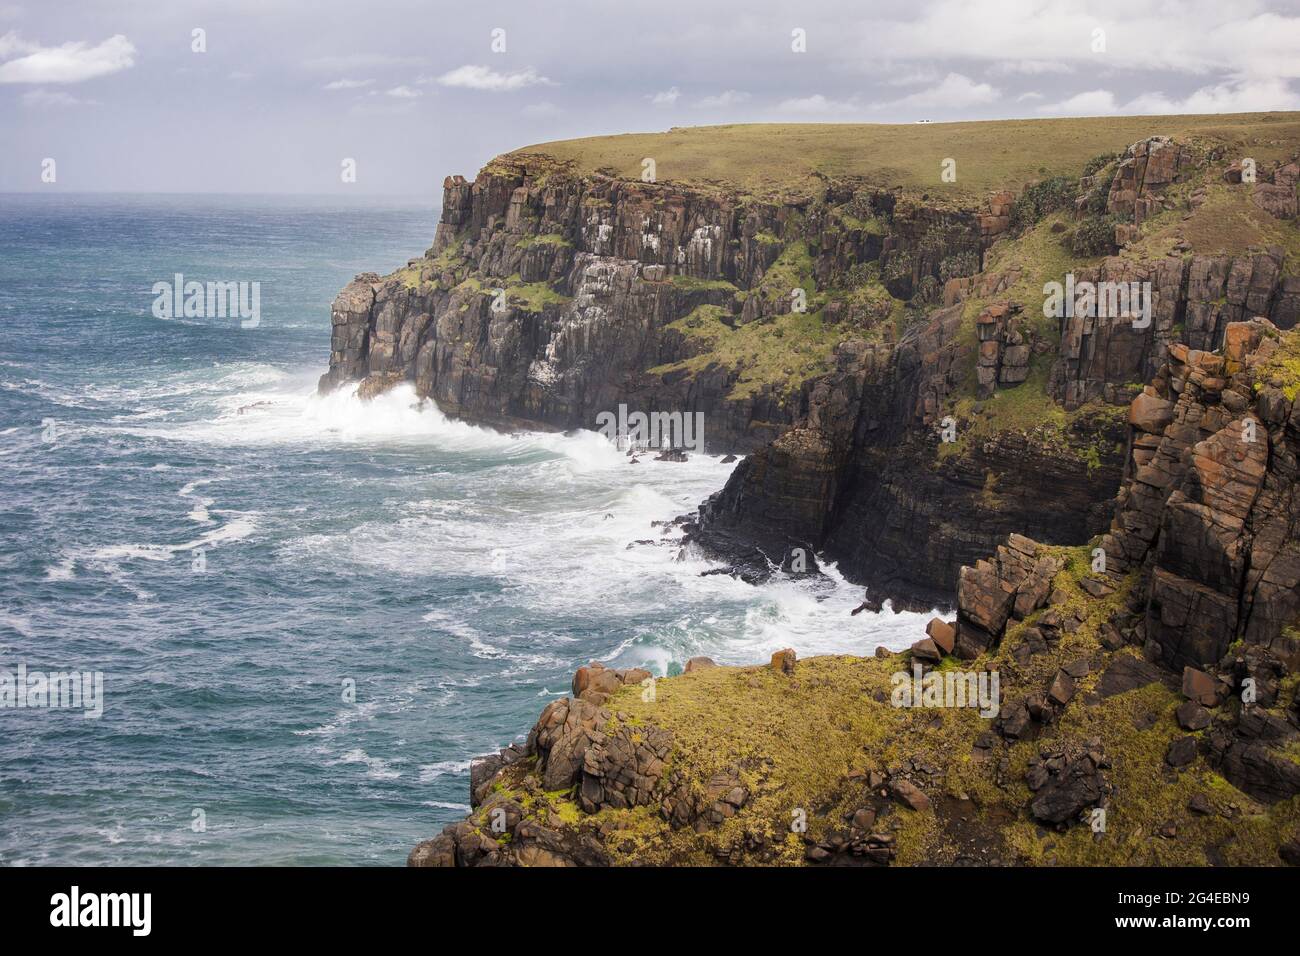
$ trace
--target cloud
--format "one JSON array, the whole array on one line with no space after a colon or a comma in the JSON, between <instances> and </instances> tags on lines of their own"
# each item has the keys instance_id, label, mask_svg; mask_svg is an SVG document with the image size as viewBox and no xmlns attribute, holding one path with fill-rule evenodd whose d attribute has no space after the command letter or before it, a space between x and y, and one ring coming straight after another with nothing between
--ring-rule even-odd
<instances>
[{"instance_id":1,"label":"cloud","mask_svg":"<svg viewBox=\"0 0 1300 956\"><path fill-rule=\"evenodd\" d=\"M1244 79L1202 87L1182 98L1170 97L1161 92L1143 93L1122 105L1111 91L1100 89L1077 94L1063 101L1038 107L1038 113L1066 116L1181 114L1206 114L1300 109L1300 95L1293 91L1287 82L1279 79L1259 80Z\"/></svg>"},{"instance_id":2,"label":"cloud","mask_svg":"<svg viewBox=\"0 0 1300 956\"><path fill-rule=\"evenodd\" d=\"M990 68L989 72L995 75L1023 75L1034 76L1046 74L1068 74L1073 72L1073 68L1069 64L1056 60L1040 60L1028 59L1016 61L1003 61L995 64Z\"/></svg>"},{"instance_id":3,"label":"cloud","mask_svg":"<svg viewBox=\"0 0 1300 956\"><path fill-rule=\"evenodd\" d=\"M929 3L908 5L907 12L881 22L863 20L856 25L856 42L861 53L888 49L891 58L949 60L976 58L1007 62L1007 51L1024 51L1034 63L1063 62L1081 67L1093 66L1136 71L1220 72L1254 77L1300 77L1300 19L1291 0L1254 0L1244 3L1225 3L1215 0L1096 0L1073 4L1052 0L933 0ZM1093 29L1103 29L1108 40L1105 53L1094 53L1091 44ZM1267 6L1278 7L1282 13L1265 10Z\"/></svg>"},{"instance_id":4,"label":"cloud","mask_svg":"<svg viewBox=\"0 0 1300 956\"><path fill-rule=\"evenodd\" d=\"M777 108L779 112L818 116L839 115L856 111L860 108L853 100L837 100L831 99L821 94L815 94L807 97L787 99L778 104Z\"/></svg>"},{"instance_id":5,"label":"cloud","mask_svg":"<svg viewBox=\"0 0 1300 956\"><path fill-rule=\"evenodd\" d=\"M977 82L962 74L949 72L939 84L927 90L917 92L896 100L878 105L877 109L892 108L898 109L911 108L935 109L953 111L995 102L1000 96L999 90L989 84Z\"/></svg>"},{"instance_id":6,"label":"cloud","mask_svg":"<svg viewBox=\"0 0 1300 956\"><path fill-rule=\"evenodd\" d=\"M509 73L501 73L481 65L466 65L443 74L436 79L437 83L444 86L494 92L510 92L538 85L558 85L531 67Z\"/></svg>"},{"instance_id":7,"label":"cloud","mask_svg":"<svg viewBox=\"0 0 1300 956\"><path fill-rule=\"evenodd\" d=\"M1300 98L1285 81L1277 79L1263 80L1246 80L1202 87L1183 99L1171 99L1159 91L1140 95L1125 105L1124 111L1135 114L1198 113L1226 113L1300 109Z\"/></svg>"},{"instance_id":8,"label":"cloud","mask_svg":"<svg viewBox=\"0 0 1300 956\"><path fill-rule=\"evenodd\" d=\"M938 74L931 70L921 69L899 74L890 74L886 76L885 83L890 86L908 86L933 83L939 79Z\"/></svg>"},{"instance_id":9,"label":"cloud","mask_svg":"<svg viewBox=\"0 0 1300 956\"><path fill-rule=\"evenodd\" d=\"M1060 102L1037 107L1037 111L1046 114L1072 116L1092 116L1114 114L1118 109L1114 95L1110 91L1099 89L1076 94Z\"/></svg>"},{"instance_id":10,"label":"cloud","mask_svg":"<svg viewBox=\"0 0 1300 956\"><path fill-rule=\"evenodd\" d=\"M653 106L660 107L669 107L675 105L681 94L678 87L674 86L667 90L655 93L647 97Z\"/></svg>"},{"instance_id":11,"label":"cloud","mask_svg":"<svg viewBox=\"0 0 1300 956\"><path fill-rule=\"evenodd\" d=\"M385 95L395 98L402 99L412 99L417 98L423 95L422 91L410 87L405 85L400 85L386 91Z\"/></svg>"},{"instance_id":12,"label":"cloud","mask_svg":"<svg viewBox=\"0 0 1300 956\"><path fill-rule=\"evenodd\" d=\"M707 109L724 109L738 105L750 99L750 93L729 89L719 94L703 97L694 104L696 108Z\"/></svg>"},{"instance_id":13,"label":"cloud","mask_svg":"<svg viewBox=\"0 0 1300 956\"><path fill-rule=\"evenodd\" d=\"M90 105L97 105L95 101L80 99L68 93L61 91L49 91L42 89L35 89L22 94L22 102L25 107L35 109L61 108Z\"/></svg>"},{"instance_id":14,"label":"cloud","mask_svg":"<svg viewBox=\"0 0 1300 956\"><path fill-rule=\"evenodd\" d=\"M329 90L347 90L364 88L373 84L374 79L355 80L353 79L343 78L326 84L322 89Z\"/></svg>"},{"instance_id":15,"label":"cloud","mask_svg":"<svg viewBox=\"0 0 1300 956\"><path fill-rule=\"evenodd\" d=\"M13 31L0 38L0 57L18 56L0 65L0 83L75 83L118 72L133 66L136 49L124 35L115 35L94 46L82 41L69 42L56 47L45 47L23 40Z\"/></svg>"}]
</instances>

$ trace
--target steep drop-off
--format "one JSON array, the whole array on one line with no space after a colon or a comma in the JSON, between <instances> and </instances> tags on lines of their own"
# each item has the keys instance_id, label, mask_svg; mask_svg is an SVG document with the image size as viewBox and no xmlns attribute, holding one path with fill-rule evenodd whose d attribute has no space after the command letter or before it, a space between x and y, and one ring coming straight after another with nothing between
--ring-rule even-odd
<instances>
[{"instance_id":1,"label":"steep drop-off","mask_svg":"<svg viewBox=\"0 0 1300 956\"><path fill-rule=\"evenodd\" d=\"M887 167L871 128L736 127L544 145L494 159L473 183L450 177L434 248L389 277L360 276L335 301L331 364L322 389L357 380L365 397L406 379L448 412L496 426L591 427L621 403L641 412L703 412L708 451L746 454L725 487L669 531L751 580L800 571L793 549L823 556L868 589L866 603L956 608L903 656L801 660L779 653L770 667L719 668L700 660L669 680L592 665L575 675L572 697L550 704L526 741L474 765L471 816L415 850L413 864L764 863L1274 863L1299 859L1300 721L1296 701L1300 576L1295 500L1300 296L1299 121L1283 113L1263 116L958 125L936 142L894 127L879 136L922 152ZM994 711L897 706L897 674L999 678ZM1051 311L1051 285L1133 291L1133 302ZM950 149L974 176L943 182L941 156ZM661 182L637 182L638 152L655 159Z\"/></svg>"}]
</instances>

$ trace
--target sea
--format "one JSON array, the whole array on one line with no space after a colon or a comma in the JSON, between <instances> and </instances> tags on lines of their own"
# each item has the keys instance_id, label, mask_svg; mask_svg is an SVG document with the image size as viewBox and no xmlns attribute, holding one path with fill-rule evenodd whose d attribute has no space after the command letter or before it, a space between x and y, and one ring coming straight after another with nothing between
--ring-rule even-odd
<instances>
[{"instance_id":1,"label":"sea","mask_svg":"<svg viewBox=\"0 0 1300 956\"><path fill-rule=\"evenodd\" d=\"M803 656L904 648L921 636L926 614L850 612L862 595L828 563L818 580L777 577L759 587L710 571L714 562L660 543L656 523L687 513L724 484L733 465L711 456L635 464L596 431L504 433L450 419L406 385L364 404L351 386L321 397L315 383L328 366L331 299L359 271L391 272L431 246L439 209L417 201L281 196L35 194L0 196L0 865L401 865L412 846L467 813L470 760L523 738L546 703L567 693L573 671L591 659L673 675L695 654L726 664L756 664L787 645ZM259 320L157 314L158 283L258 282ZM47 675L63 693L39 693Z\"/></svg>"}]
</instances>

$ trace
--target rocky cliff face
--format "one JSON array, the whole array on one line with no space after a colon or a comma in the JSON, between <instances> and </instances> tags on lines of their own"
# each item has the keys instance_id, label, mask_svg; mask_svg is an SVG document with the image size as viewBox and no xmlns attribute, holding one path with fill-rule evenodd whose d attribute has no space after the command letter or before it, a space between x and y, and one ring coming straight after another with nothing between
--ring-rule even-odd
<instances>
[{"instance_id":1,"label":"rocky cliff face","mask_svg":"<svg viewBox=\"0 0 1300 956\"><path fill-rule=\"evenodd\" d=\"M704 412L709 451L747 451L769 442L805 412L808 391L839 343L864 336L888 340L906 299L925 289L932 296L941 278L975 272L995 226L981 225L974 211L937 209L876 190L828 183L822 195L785 204L761 202L722 192L578 175L540 156L519 161L497 160L472 183L454 176L445 181L442 217L430 252L387 278L359 275L334 302L330 369L320 382L322 390L359 379L365 396L407 379L449 413L489 424L595 428L596 415L625 403L634 411Z\"/></svg>"},{"instance_id":2,"label":"rocky cliff face","mask_svg":"<svg viewBox=\"0 0 1300 956\"><path fill-rule=\"evenodd\" d=\"M1140 245L1142 227L1192 219L1205 203L1206 184L1224 175L1217 155L1156 139L1135 144L1126 154L1077 184L1078 233L1097 223L1103 229L1102 249L1124 248L1109 256L1051 254L1071 218L1052 218L993 248L986 271L946 282L942 306L910 328L885 354L848 345L838 349L836 368L809 390L805 411L786 434L749 457L722 491L702 507L697 541L754 575L794 547L813 548L868 585L870 600L946 606L960 568L989 553L1012 531L1054 544L1083 540L1105 529L1126 459L1123 409L1172 354L1220 348L1229 324L1259 314L1288 329L1298 318L1295 278L1284 275L1284 248L1273 246L1229 254L1199 254L1181 237L1159 257ZM1068 288L1144 289L1150 312L1043 315L1047 282L1068 283ZM1271 171L1272 179L1293 189L1299 167L1290 162ZM1238 203L1252 203L1272 182L1239 186ZM1087 217L1089 202L1101 211Z\"/></svg>"},{"instance_id":3,"label":"rocky cliff face","mask_svg":"<svg viewBox=\"0 0 1300 956\"><path fill-rule=\"evenodd\" d=\"M638 186L496 171L472 187L452 180L437 245L396 313L397 279L354 285L336 307L336 357L327 380L414 377L423 393L477 418L577 424L603 400L682 401L725 422L719 444L752 452L687 528L692 538L749 577L788 572L791 547L813 548L868 585L868 604L887 598L955 607L902 655L802 660L787 649L767 667L723 668L698 658L670 680L593 664L575 674L572 696L548 705L526 740L474 764L471 816L413 850L412 865L796 864L1300 864L1300 538L1296 535L1300 367L1294 250L1296 162L1267 167L1254 184L1217 148L1155 138L1096 164L1076 183L1046 183L966 211L913 205L895 194L830 185L819 202L762 208L711 195L670 197ZM811 289L818 333L832 327L819 364L761 380L720 341L748 327L781 328L789 288ZM567 301L540 301L534 318L495 326L462 283L514 276L541 281ZM1045 282L1070 281L1147 289L1149 308L1044 315ZM626 313L649 355L603 340L631 377L592 367L584 343ZM992 711L924 704L922 680L955 680ZM1250 218L1254 241L1204 246L1228 208ZM511 223L532 237L558 235L568 243L526 268ZM452 345L447 308L474 313L481 318L465 345ZM591 191L609 197L608 218L571 219ZM625 298L594 300L589 269L600 268ZM419 298L432 326L389 320ZM461 263L424 289L430 262ZM394 370L382 346L386 341L416 364ZM784 349L778 364L790 371L798 353Z\"/></svg>"},{"instance_id":4,"label":"rocky cliff face","mask_svg":"<svg viewBox=\"0 0 1300 956\"><path fill-rule=\"evenodd\" d=\"M1300 864L1300 632L1300 572L1294 528L1300 338L1258 319L1228 325L1219 355L1178 345L1128 409L1124 479L1109 532L1077 547L1052 547L1017 534L958 575L956 621L934 620L906 654L800 661L791 649L774 654L770 667L724 668L694 658L679 677L657 680L645 671L584 667L574 677L571 697L549 703L527 739L473 765L471 816L411 851L414 866L803 863L807 865L978 864L1167 865Z\"/></svg>"}]
</instances>

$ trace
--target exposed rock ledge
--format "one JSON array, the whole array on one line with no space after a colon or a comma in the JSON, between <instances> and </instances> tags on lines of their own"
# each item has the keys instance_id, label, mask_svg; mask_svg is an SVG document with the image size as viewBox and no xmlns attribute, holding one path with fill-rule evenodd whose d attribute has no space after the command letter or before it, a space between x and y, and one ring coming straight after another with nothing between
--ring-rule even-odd
<instances>
[{"instance_id":1,"label":"exposed rock ledge","mask_svg":"<svg viewBox=\"0 0 1300 956\"><path fill-rule=\"evenodd\" d=\"M1015 534L990 558L961 569L955 623L935 621L908 653L799 660L785 649L766 667L719 667L699 658L672 679L590 665L575 674L571 697L549 703L525 741L475 762L471 771L471 815L411 851L414 866L760 863L824 865L965 864L1300 864L1300 635L1292 628L1300 614L1300 506L1296 486L1300 433L1300 337L1256 320L1228 325L1221 354L1176 347L1130 409L1124 480L1109 533L1080 546L1049 546ZM966 667L973 682L998 674L1000 694L988 718L969 708L899 707L897 675L951 676Z\"/></svg>"}]
</instances>

